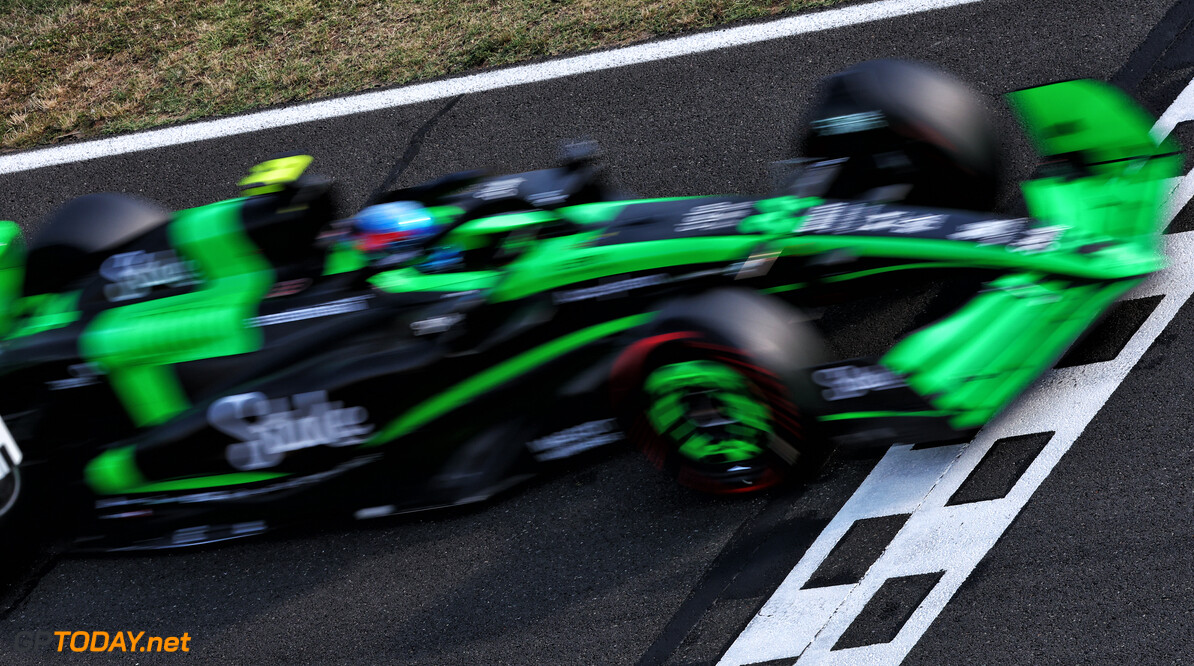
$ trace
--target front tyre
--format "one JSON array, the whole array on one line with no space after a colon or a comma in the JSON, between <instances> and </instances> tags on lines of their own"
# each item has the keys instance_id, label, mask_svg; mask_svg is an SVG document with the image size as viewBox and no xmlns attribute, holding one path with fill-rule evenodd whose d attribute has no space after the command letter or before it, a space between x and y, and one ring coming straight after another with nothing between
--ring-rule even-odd
<instances>
[{"instance_id":1,"label":"front tyre","mask_svg":"<svg viewBox=\"0 0 1194 666\"><path fill-rule=\"evenodd\" d=\"M771 440L777 436L766 395L731 364L709 360L694 360L667 364L656 368L644 381L644 415L654 456L675 473L682 484L702 490L725 492L756 490L773 485L783 479L784 461L775 459L768 451L782 444Z\"/></svg>"},{"instance_id":2,"label":"front tyre","mask_svg":"<svg viewBox=\"0 0 1194 666\"><path fill-rule=\"evenodd\" d=\"M809 408L814 394L806 369L824 359L819 341L795 311L776 300L746 290L724 289L672 303L662 311L652 334L628 348L615 365L613 384L615 405L629 438L654 465L674 475L682 485L706 492L731 493L759 490L777 484L797 471L809 476L821 467L831 448L815 434Z\"/></svg>"},{"instance_id":3,"label":"front tyre","mask_svg":"<svg viewBox=\"0 0 1194 666\"><path fill-rule=\"evenodd\" d=\"M19 455L15 460L11 454L13 450L0 445L0 545L0 570L10 573L24 571L42 547L42 540L38 525L38 514L32 510L34 504L28 491L36 485L29 482L30 469L20 465ZM0 591L4 585L9 580L0 580Z\"/></svg>"}]
</instances>

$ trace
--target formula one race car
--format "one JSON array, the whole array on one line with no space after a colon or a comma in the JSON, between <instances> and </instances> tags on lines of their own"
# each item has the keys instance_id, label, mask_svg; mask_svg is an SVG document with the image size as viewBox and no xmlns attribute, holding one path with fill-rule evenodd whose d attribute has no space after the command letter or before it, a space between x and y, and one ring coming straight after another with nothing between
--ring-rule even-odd
<instances>
[{"instance_id":1,"label":"formula one race car","mask_svg":"<svg viewBox=\"0 0 1194 666\"><path fill-rule=\"evenodd\" d=\"M305 173L310 157L284 156L255 167L244 197L172 213L122 195L90 195L68 203L24 246L15 225L0 227L0 377L0 528L8 545L34 526L68 524L83 549L166 548L244 536L328 511L364 517L479 501L538 471L544 463L627 438L685 485L718 493L756 490L819 468L835 446L965 441L1045 370L1121 295L1164 263L1160 245L1163 180L1179 173L1176 148L1152 141L1149 116L1109 85L1074 80L1011 93L1011 104L1047 161L1023 187L1031 218L992 214L998 151L978 97L947 76L923 65L878 60L829 78L808 124L804 159L774 197L615 198L592 159L575 153L562 167L493 178L470 172L382 194L349 220L333 221L328 181ZM977 280L963 302L874 358L834 359L803 309L912 279Z\"/></svg>"}]
</instances>

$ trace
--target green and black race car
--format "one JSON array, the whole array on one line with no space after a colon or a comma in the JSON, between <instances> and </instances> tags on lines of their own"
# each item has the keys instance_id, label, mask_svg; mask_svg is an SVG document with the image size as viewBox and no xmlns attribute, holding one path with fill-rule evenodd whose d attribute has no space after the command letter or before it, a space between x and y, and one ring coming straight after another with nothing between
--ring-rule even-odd
<instances>
[{"instance_id":1,"label":"green and black race car","mask_svg":"<svg viewBox=\"0 0 1194 666\"><path fill-rule=\"evenodd\" d=\"M834 447L967 440L1055 361L1126 291L1164 264L1160 238L1164 180L1179 174L1176 147L1150 139L1151 118L1116 89L1093 81L1070 81L1011 93L1008 98L1046 162L1022 187L1031 218L992 214L996 143L977 97L946 76L918 64L878 60L830 78L809 124L804 159L776 195L632 199L613 196L591 160L577 154L559 168L499 177L459 174L377 197L372 208L394 205L425 223L416 243L400 229L377 246L360 243L352 222L333 222L328 181L306 174L307 156L278 157L255 168L245 197L172 213L122 195L91 195L69 202L25 245L13 223L0 227L0 527L8 544L36 525L68 528L86 549L165 548L234 538L328 512L367 517L482 500L559 459L626 438L686 485L719 493L755 490L819 468ZM909 280L941 280L976 285L958 305L874 357L834 359L806 310Z\"/></svg>"}]
</instances>

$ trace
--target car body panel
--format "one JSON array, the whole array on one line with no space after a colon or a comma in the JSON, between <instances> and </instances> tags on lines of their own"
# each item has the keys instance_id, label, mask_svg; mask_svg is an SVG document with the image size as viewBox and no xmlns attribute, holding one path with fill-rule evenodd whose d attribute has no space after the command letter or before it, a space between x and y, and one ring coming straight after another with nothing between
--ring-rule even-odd
<instances>
[{"instance_id":1,"label":"car body panel","mask_svg":"<svg viewBox=\"0 0 1194 666\"><path fill-rule=\"evenodd\" d=\"M0 226L0 298L9 303L0 367L10 385L28 388L0 405L29 466L46 465L82 480L93 547L168 547L249 535L297 513L324 511L333 503L385 513L477 501L538 470L542 463L617 440L606 383L619 352L648 333L654 314L672 299L724 285L753 289L804 307L907 276L979 275L983 286L962 307L906 337L880 357L838 361L806 370L823 390L817 404L801 406L817 419L821 435L845 446L966 440L1046 369L1124 293L1164 263L1159 244L1163 179L1178 174L1171 143L1158 146L1147 137L1147 117L1114 89L1089 82L1069 82L1012 94L1012 101L1052 167L1023 186L1032 218L877 202L831 200L796 190L765 198L726 196L607 201L592 189L586 164L478 180L469 188L430 196L441 184L391 193L388 200L425 196L443 243L460 249L460 259L448 270L418 260L374 267L345 243L320 245L328 188L301 175L307 163L289 156L257 168L246 180L250 196L185 210L103 259L98 270L60 293L16 296L23 259L19 236Z\"/></svg>"}]
</instances>

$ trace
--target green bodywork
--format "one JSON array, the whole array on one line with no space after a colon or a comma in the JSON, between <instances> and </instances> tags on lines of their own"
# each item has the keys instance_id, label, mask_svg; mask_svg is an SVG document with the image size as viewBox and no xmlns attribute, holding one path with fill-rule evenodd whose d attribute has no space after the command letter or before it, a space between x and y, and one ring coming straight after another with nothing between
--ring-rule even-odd
<instances>
[{"instance_id":1,"label":"green bodywork","mask_svg":"<svg viewBox=\"0 0 1194 666\"><path fill-rule=\"evenodd\" d=\"M625 317L575 331L513 357L489 368L417 404L378 432L363 445L367 447L385 444L462 405L481 394L582 346L646 323L652 318L653 312Z\"/></svg>"},{"instance_id":2,"label":"green bodywork","mask_svg":"<svg viewBox=\"0 0 1194 666\"><path fill-rule=\"evenodd\" d=\"M202 280L202 288L189 293L116 307L102 312L89 324L80 339L80 353L109 375L110 381L137 425L151 425L168 420L189 406L171 366L183 362L250 352L260 348L263 337L260 328L248 324L274 280L274 272L248 238L240 219L242 200L232 200L179 212L169 227L172 244L183 258L192 261Z\"/></svg>"},{"instance_id":3,"label":"green bodywork","mask_svg":"<svg viewBox=\"0 0 1194 666\"><path fill-rule=\"evenodd\" d=\"M417 405L387 425L365 443L363 447L372 447L387 443L464 404L481 393L495 388L551 360L592 342L646 323L652 318L653 312L625 317L576 331L527 351L457 384ZM233 485L274 479L289 475L284 473L244 472L158 482L148 482L136 465L133 446L123 446L104 451L85 467L85 476L90 487L100 494L115 494L161 492Z\"/></svg>"},{"instance_id":4,"label":"green bodywork","mask_svg":"<svg viewBox=\"0 0 1194 666\"><path fill-rule=\"evenodd\" d=\"M104 495L168 492L220 487L278 479L290 475L278 472L237 472L212 476L192 477L163 481L148 481L137 467L135 460L135 446L127 445L106 450L90 462L83 471L88 487L97 493Z\"/></svg>"},{"instance_id":5,"label":"green bodywork","mask_svg":"<svg viewBox=\"0 0 1194 666\"><path fill-rule=\"evenodd\" d=\"M78 300L80 292L75 291L51 294L40 294L20 300L19 305L10 309L17 314L16 320L17 325L11 329L7 337L14 339L66 326L79 319Z\"/></svg>"},{"instance_id":6,"label":"green bodywork","mask_svg":"<svg viewBox=\"0 0 1194 666\"><path fill-rule=\"evenodd\" d=\"M998 412L1064 352L1108 307L1147 274L1164 266L1161 240L1166 179L1180 175L1180 158L1172 141L1157 145L1149 135L1153 121L1124 95L1107 85L1089 81L1073 81L1012 93L1008 98L1043 155L1055 157L1082 151L1087 171L1082 177L1058 176L1027 181L1022 187L1032 216L1068 228L1049 252L1021 257L1028 263L999 262L1004 266L1021 270L995 280L957 313L907 337L881 359L885 366L906 377L908 383L937 408L950 414L953 427L960 429L978 428Z\"/></svg>"},{"instance_id":7,"label":"green bodywork","mask_svg":"<svg viewBox=\"0 0 1194 666\"><path fill-rule=\"evenodd\" d=\"M382 293L477 291L491 304L521 300L588 281L686 266L737 266L754 256L797 259L841 251L855 258L891 261L891 265L828 276L825 281L844 281L896 271L972 267L1002 272L958 312L908 336L879 360L929 402L930 411L826 413L824 421L931 416L944 417L959 431L982 426L1055 361L1115 300L1164 263L1160 240L1165 180L1179 174L1180 161L1171 141L1158 146L1148 136L1153 121L1122 94L1101 83L1074 81L1013 93L1008 98L1044 156L1084 153L1085 173L1045 175L1022 185L1030 213L1043 224L1064 228L1049 246L1031 251L971 241L857 234L803 234L808 210L822 200L784 196L758 200L754 212L723 234L618 242L617 217L635 206L682 199L601 202L474 219L453 230L443 243L467 250L505 242L513 258L501 268L439 273L408 266L373 274L368 282ZM275 279L275 272L253 245L241 220L245 198L177 212L168 231L177 254L194 265L201 284L190 293L110 308L89 321L80 339L81 356L103 370L137 426L164 423L189 407L172 365L186 361L252 352L262 347L262 331L251 322ZM646 323L652 315L639 313L574 331L492 366L413 405L376 432L363 446L373 447L396 440L486 392L582 346ZM742 377L725 368L685 364L655 371L646 389L657 394L650 416L660 428L677 422L674 387L706 383L728 396L738 420L748 431L737 445L689 439L685 455L743 455L760 445L747 434L769 432L764 407L736 388ZM12 339L76 322L76 293L18 299L23 255L14 225L0 222L0 329ZM148 481L137 471L129 446L101 453L86 469L91 488L105 494L200 488L265 480L261 474L234 474L159 482ZM299 175L310 160L294 157L264 163L243 181L251 194L272 194ZM325 275L365 269L365 258L343 243L328 254ZM453 224L464 212L450 205L430 209L437 224ZM572 225L574 232L525 241L537 229L556 224ZM770 294L804 289L806 282L755 285Z\"/></svg>"}]
</instances>

